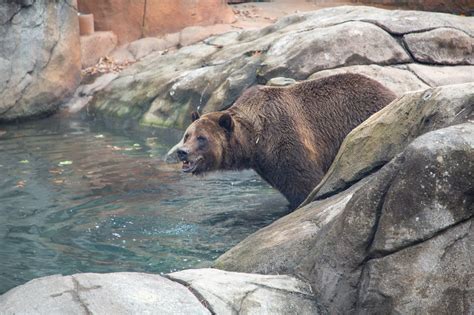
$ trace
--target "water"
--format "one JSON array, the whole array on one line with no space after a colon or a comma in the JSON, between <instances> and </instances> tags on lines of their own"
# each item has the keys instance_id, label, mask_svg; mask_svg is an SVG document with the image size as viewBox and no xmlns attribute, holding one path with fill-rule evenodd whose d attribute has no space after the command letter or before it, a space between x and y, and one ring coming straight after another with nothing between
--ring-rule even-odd
<instances>
[{"instance_id":1,"label":"water","mask_svg":"<svg viewBox=\"0 0 474 315\"><path fill-rule=\"evenodd\" d=\"M188 268L208 266L217 257L251 233L273 221L287 212L287 201L250 171L217 173L202 177L196 177L181 173L179 165L164 164L161 158L178 139L179 132L159 129L153 137L123 135L80 120L53 117L44 120L18 125L0 126L0 294L15 286L37 277L54 274L71 274L81 272L104 272L127 271L162 273Z\"/></svg>"}]
</instances>

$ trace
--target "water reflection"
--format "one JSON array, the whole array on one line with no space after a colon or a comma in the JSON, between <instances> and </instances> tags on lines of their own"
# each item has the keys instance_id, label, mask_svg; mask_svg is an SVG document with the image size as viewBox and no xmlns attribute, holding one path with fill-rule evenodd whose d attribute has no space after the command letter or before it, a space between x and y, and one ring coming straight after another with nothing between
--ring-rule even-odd
<instances>
[{"instance_id":1,"label":"water reflection","mask_svg":"<svg viewBox=\"0 0 474 315\"><path fill-rule=\"evenodd\" d=\"M165 164L160 159L177 140L179 133L168 130L159 131L152 137L123 136L78 120L53 118L15 126L2 126L0 135L0 293L36 277L59 273L128 271L163 272L208 265L215 258L249 234L287 212L286 202L280 195L265 184L252 172L230 173L217 173L201 178L192 177L181 173L178 166Z\"/></svg>"}]
</instances>

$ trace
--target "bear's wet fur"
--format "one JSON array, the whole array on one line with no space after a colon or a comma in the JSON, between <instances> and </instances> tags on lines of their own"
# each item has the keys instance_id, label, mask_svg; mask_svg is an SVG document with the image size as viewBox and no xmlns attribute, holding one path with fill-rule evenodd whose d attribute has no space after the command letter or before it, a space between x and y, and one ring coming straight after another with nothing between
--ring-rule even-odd
<instances>
[{"instance_id":1,"label":"bear's wet fur","mask_svg":"<svg viewBox=\"0 0 474 315\"><path fill-rule=\"evenodd\" d=\"M320 181L330 166L343 140L351 130L396 98L395 94L376 81L357 74L339 74L319 79L303 82L287 87L255 86L245 91L231 107L224 111L206 114L201 117L193 112L193 122L186 131L178 151L178 157L183 163L183 171L195 174L218 170L232 170L253 169L267 182L282 193L288 199L291 208L296 208Z\"/></svg>"}]
</instances>

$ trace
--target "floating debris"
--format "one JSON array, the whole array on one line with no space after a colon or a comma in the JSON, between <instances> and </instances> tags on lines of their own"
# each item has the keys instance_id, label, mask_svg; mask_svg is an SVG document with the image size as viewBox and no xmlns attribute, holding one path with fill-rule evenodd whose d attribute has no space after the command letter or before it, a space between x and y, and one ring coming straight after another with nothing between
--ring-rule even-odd
<instances>
[{"instance_id":1,"label":"floating debris","mask_svg":"<svg viewBox=\"0 0 474 315\"><path fill-rule=\"evenodd\" d=\"M58 164L58 166L62 166L69 165L73 164L73 162L69 160L64 160L66 161L60 161Z\"/></svg>"}]
</instances>

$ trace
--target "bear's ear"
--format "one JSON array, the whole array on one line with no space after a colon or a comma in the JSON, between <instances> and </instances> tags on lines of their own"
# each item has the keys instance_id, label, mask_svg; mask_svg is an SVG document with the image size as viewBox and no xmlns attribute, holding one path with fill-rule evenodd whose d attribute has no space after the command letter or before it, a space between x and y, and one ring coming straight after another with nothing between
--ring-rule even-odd
<instances>
[{"instance_id":1,"label":"bear's ear","mask_svg":"<svg viewBox=\"0 0 474 315\"><path fill-rule=\"evenodd\" d=\"M195 111L193 111L191 115L192 121L193 122L199 119L200 117L199 113Z\"/></svg>"},{"instance_id":2,"label":"bear's ear","mask_svg":"<svg viewBox=\"0 0 474 315\"><path fill-rule=\"evenodd\" d=\"M221 115L219 119L219 126L220 126L230 132L233 130L233 122L232 117L227 113L225 113Z\"/></svg>"}]
</instances>

